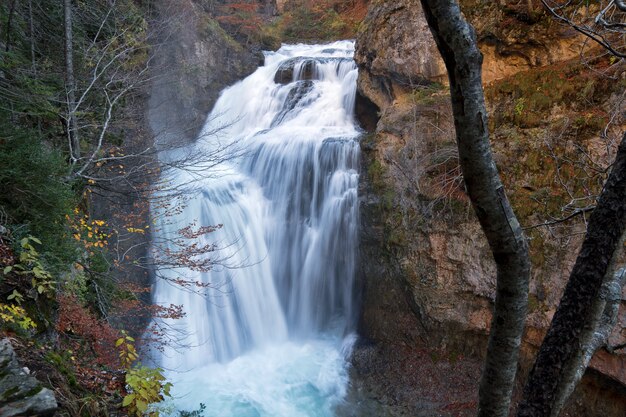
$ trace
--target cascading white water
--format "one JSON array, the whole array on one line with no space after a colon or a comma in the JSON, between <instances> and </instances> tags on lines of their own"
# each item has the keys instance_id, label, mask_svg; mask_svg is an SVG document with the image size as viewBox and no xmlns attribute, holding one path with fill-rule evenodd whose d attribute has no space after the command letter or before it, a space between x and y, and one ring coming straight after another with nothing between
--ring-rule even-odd
<instances>
[{"instance_id":1,"label":"cascading white water","mask_svg":"<svg viewBox=\"0 0 626 417\"><path fill-rule=\"evenodd\" d=\"M268 417L331 416L334 405L344 396L347 384L346 352L355 336L350 336L354 319L354 281L357 250L358 208L357 195L359 159L358 130L353 117L357 72L353 59L354 42L342 41L327 45L291 45L266 55L266 64L246 79L223 91L197 142L183 152L162 155L163 161L173 161L185 154L221 154L227 159L215 167L199 164L191 169L173 169L166 180L176 187L195 191L180 212L171 217L156 216L159 241L170 241L182 227L194 222L197 226L224 225L218 230L201 238L221 248L211 255L222 260L206 273L183 267L162 271L153 291L155 304L183 304L186 317L159 323L177 331L185 348L170 346L158 354L156 361L173 381L176 409L196 409L201 402L207 406L204 415L226 417ZM212 286L185 289L170 284L179 277Z\"/></svg>"}]
</instances>

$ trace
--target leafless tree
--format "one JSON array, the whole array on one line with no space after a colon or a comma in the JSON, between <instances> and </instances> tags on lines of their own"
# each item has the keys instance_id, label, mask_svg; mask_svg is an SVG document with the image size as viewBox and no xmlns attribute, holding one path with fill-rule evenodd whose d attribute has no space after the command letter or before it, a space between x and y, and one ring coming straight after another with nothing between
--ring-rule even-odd
<instances>
[{"instance_id":1,"label":"leafless tree","mask_svg":"<svg viewBox=\"0 0 626 417\"><path fill-rule=\"evenodd\" d=\"M64 41L66 86L67 98L67 124L68 144L70 156L72 163L76 163L80 157L80 141L76 118L76 112L79 110L76 102L76 85L74 73L74 62L73 31L72 16L73 18L72 0L64 0Z\"/></svg>"},{"instance_id":2,"label":"leafless tree","mask_svg":"<svg viewBox=\"0 0 626 417\"><path fill-rule=\"evenodd\" d=\"M570 0L566 1L541 0L545 7L554 17L563 23L568 25L578 32L586 36L606 49L613 55L620 58L626 58L626 44L622 35L626 30L626 2L622 0L604 0L591 2L583 0L574 1Z\"/></svg>"},{"instance_id":3,"label":"leafless tree","mask_svg":"<svg viewBox=\"0 0 626 417\"><path fill-rule=\"evenodd\" d=\"M519 351L527 309L530 263L526 239L507 198L495 164L490 146L487 117L481 78L482 55L478 48L474 31L462 16L458 4L454 1L435 1L421 0L427 20L448 70L452 103L459 153L459 159L468 194L490 246L497 268L497 287L496 300L489 341L487 358L480 385L479 416L507 416L516 373Z\"/></svg>"}]
</instances>

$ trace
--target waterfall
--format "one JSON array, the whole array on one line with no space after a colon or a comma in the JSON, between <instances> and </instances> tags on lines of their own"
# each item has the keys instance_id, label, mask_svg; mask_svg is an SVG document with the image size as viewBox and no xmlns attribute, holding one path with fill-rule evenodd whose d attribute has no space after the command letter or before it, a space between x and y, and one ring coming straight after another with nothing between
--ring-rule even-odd
<instances>
[{"instance_id":1,"label":"waterfall","mask_svg":"<svg viewBox=\"0 0 626 417\"><path fill-rule=\"evenodd\" d=\"M169 187L180 191L186 201L166 216L163 208L153 207L155 241L164 242L158 250L177 251L179 230L192 223L194 228L221 225L216 231L198 237L202 245L214 245L215 250L207 254L214 262L210 269L176 265L160 270L153 293L155 305L183 305L184 318L155 320L155 324L175 335L176 342L152 354L174 382L174 408L197 409L200 402L206 404L205 416L236 417L256 416L261 417L333 416L333 408L345 394L347 384L346 351L350 346L355 318L354 284L358 241L359 130L354 121L357 69L353 60L354 42L343 41L325 45L286 45L276 52L266 52L264 65L247 78L223 91L196 142L183 150L163 152L160 159L172 167L164 175ZM177 279L200 284L188 286L174 285ZM194 161L193 165L176 166L178 160Z\"/></svg>"}]
</instances>

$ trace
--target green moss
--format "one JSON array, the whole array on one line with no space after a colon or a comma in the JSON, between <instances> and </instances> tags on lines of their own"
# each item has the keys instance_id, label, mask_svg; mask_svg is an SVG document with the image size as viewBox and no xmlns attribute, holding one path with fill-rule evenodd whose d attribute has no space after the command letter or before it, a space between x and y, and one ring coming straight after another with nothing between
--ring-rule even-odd
<instances>
[{"instance_id":1,"label":"green moss","mask_svg":"<svg viewBox=\"0 0 626 417\"><path fill-rule=\"evenodd\" d=\"M404 223L404 213L396 210L392 210L390 206L387 210L387 215L385 221L385 242L387 250L392 251L397 247L405 247L408 241L407 234L407 228Z\"/></svg>"},{"instance_id":2,"label":"green moss","mask_svg":"<svg viewBox=\"0 0 626 417\"><path fill-rule=\"evenodd\" d=\"M560 106L566 109L581 111L590 110L587 120L591 122L584 125L593 129L603 121L607 116L597 111L597 106L619 87L607 77L600 77L595 73L576 62L567 62L517 73L513 76L496 82L486 88L485 92L487 99L498 106L499 111L493 116L496 127L505 124L512 124L525 128L540 126L547 124L550 111L554 106ZM599 60L596 65L601 66L607 63Z\"/></svg>"},{"instance_id":3,"label":"green moss","mask_svg":"<svg viewBox=\"0 0 626 417\"><path fill-rule=\"evenodd\" d=\"M502 176L516 213L525 226L532 222L539 222L536 217L547 218L559 218L563 216L563 208L567 205L570 210L587 205L590 201L586 199L587 194L600 191L605 175L597 172L590 174L587 169L588 163L586 154L575 147L568 146L567 142L556 141L550 145L542 139L550 135L550 130L540 130L535 132L525 131L522 140L525 144L522 155L507 148L498 151L505 154L504 162L500 164ZM559 155L556 159L550 155ZM582 147L587 146L582 142Z\"/></svg>"},{"instance_id":4,"label":"green moss","mask_svg":"<svg viewBox=\"0 0 626 417\"><path fill-rule=\"evenodd\" d=\"M208 41L213 42L218 39L227 44L231 48L236 51L242 51L244 47L231 36L231 35L227 33L217 21L205 14L204 17L199 20L200 29L199 33L203 35L204 39Z\"/></svg>"},{"instance_id":5,"label":"green moss","mask_svg":"<svg viewBox=\"0 0 626 417\"><path fill-rule=\"evenodd\" d=\"M39 385L26 392L24 396L25 397L31 397L37 394L43 390L43 387Z\"/></svg>"},{"instance_id":6,"label":"green moss","mask_svg":"<svg viewBox=\"0 0 626 417\"><path fill-rule=\"evenodd\" d=\"M413 103L417 105L424 105L426 106L433 105L438 102L441 97L440 94L445 88L442 84L438 83L433 83L428 85L415 88L409 93L409 100ZM450 98L445 97L446 101Z\"/></svg>"},{"instance_id":7,"label":"green moss","mask_svg":"<svg viewBox=\"0 0 626 417\"><path fill-rule=\"evenodd\" d=\"M0 398L4 401L6 401L12 399L13 396L19 392L19 387L15 386L8 389L2 393Z\"/></svg>"},{"instance_id":8,"label":"green moss","mask_svg":"<svg viewBox=\"0 0 626 417\"><path fill-rule=\"evenodd\" d=\"M386 170L383 166L379 160L374 159L368 166L368 177L374 189L378 194L386 188L386 184L384 178Z\"/></svg>"},{"instance_id":9,"label":"green moss","mask_svg":"<svg viewBox=\"0 0 626 417\"><path fill-rule=\"evenodd\" d=\"M448 353L448 362L452 363L450 364L455 364L462 356L462 354L455 350L450 350Z\"/></svg>"},{"instance_id":10,"label":"green moss","mask_svg":"<svg viewBox=\"0 0 626 417\"><path fill-rule=\"evenodd\" d=\"M77 386L77 379L67 358L58 353L54 352L48 352L45 357L46 361L52 365L62 374L66 377L69 385L72 386ZM71 356L67 351L63 354L66 356Z\"/></svg>"}]
</instances>

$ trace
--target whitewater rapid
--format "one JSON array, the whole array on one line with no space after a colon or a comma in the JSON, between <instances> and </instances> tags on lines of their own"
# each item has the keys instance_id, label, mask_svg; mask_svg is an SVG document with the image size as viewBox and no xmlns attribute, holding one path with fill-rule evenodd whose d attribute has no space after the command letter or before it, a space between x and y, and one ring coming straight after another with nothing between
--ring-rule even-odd
<instances>
[{"instance_id":1,"label":"whitewater rapid","mask_svg":"<svg viewBox=\"0 0 626 417\"><path fill-rule=\"evenodd\" d=\"M358 244L358 224L359 136L361 132L354 119L357 71L353 58L354 42L343 41L325 45L288 45L265 55L265 64L247 78L223 91L196 142L183 150L163 151L160 159L171 166L163 181L184 195L177 210L164 216L163 208L153 207L155 251L177 251L179 230L192 223L196 227L222 225L216 231L198 238L201 244L215 245L216 250L205 255L216 261L209 270L176 265L158 270L153 295L155 305L183 305L184 318L156 320L154 324L167 331L174 342L152 352L154 360L174 384L169 411L198 409L200 402L206 406L204 416L237 417L332 417L334 407L344 398L348 384L347 361L353 341L356 311L355 278ZM175 284L178 279L201 284L184 288ZM179 160L194 161L193 166L172 163ZM211 155L206 160L195 155Z\"/></svg>"}]
</instances>

